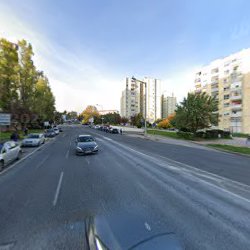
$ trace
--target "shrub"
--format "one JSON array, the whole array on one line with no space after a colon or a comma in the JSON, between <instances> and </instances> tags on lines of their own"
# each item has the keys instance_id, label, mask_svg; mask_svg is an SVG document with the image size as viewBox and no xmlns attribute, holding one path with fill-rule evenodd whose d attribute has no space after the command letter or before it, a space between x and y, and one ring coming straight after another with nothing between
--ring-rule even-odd
<instances>
[{"instance_id":1,"label":"shrub","mask_svg":"<svg viewBox=\"0 0 250 250\"><path fill-rule=\"evenodd\" d=\"M181 131L177 132L177 134L178 136L188 140L190 140L194 139L194 134L190 132L186 132Z\"/></svg>"}]
</instances>

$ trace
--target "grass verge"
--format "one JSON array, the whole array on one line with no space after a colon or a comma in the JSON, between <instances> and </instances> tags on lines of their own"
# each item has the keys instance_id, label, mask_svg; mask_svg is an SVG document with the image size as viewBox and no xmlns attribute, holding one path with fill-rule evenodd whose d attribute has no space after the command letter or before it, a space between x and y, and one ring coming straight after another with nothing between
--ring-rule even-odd
<instances>
[{"instance_id":1,"label":"grass verge","mask_svg":"<svg viewBox=\"0 0 250 250\"><path fill-rule=\"evenodd\" d=\"M213 148L225 150L231 152L239 153L243 154L250 155L250 148L246 147L241 147L229 145L219 144L207 144L208 147L212 147Z\"/></svg>"},{"instance_id":2,"label":"grass verge","mask_svg":"<svg viewBox=\"0 0 250 250\"><path fill-rule=\"evenodd\" d=\"M168 137L176 139L184 139L180 137L179 137L176 132L172 131L174 132L166 131L152 130L148 129L147 132L149 134L155 135L159 135Z\"/></svg>"},{"instance_id":3,"label":"grass verge","mask_svg":"<svg viewBox=\"0 0 250 250\"><path fill-rule=\"evenodd\" d=\"M0 141L3 141L10 140L10 137L12 133L11 131L6 131L8 132L1 132L0 137ZM30 133L43 133L44 131L44 129L31 129L27 132ZM20 137L20 139L23 139L24 137L23 131L18 131L18 133Z\"/></svg>"}]
</instances>

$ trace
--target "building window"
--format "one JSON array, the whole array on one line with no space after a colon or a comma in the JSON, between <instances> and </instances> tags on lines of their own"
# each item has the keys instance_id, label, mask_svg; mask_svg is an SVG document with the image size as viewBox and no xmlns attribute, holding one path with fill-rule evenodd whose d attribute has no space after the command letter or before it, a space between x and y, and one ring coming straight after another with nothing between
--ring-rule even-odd
<instances>
[{"instance_id":1,"label":"building window","mask_svg":"<svg viewBox=\"0 0 250 250\"><path fill-rule=\"evenodd\" d=\"M229 70L225 70L224 73L226 75L230 74L229 73Z\"/></svg>"},{"instance_id":2,"label":"building window","mask_svg":"<svg viewBox=\"0 0 250 250\"><path fill-rule=\"evenodd\" d=\"M224 106L225 108L230 106L230 103L224 103Z\"/></svg>"},{"instance_id":3,"label":"building window","mask_svg":"<svg viewBox=\"0 0 250 250\"><path fill-rule=\"evenodd\" d=\"M219 69L217 68L215 68L211 70L211 74L214 74L219 72Z\"/></svg>"},{"instance_id":4,"label":"building window","mask_svg":"<svg viewBox=\"0 0 250 250\"><path fill-rule=\"evenodd\" d=\"M224 95L224 100L230 99L228 98L231 96L227 95Z\"/></svg>"}]
</instances>

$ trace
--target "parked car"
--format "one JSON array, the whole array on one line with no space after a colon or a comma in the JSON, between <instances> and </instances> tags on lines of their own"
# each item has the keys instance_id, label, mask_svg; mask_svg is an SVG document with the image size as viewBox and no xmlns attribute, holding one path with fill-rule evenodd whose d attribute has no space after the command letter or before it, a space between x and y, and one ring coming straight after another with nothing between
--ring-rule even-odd
<instances>
[{"instance_id":1,"label":"parked car","mask_svg":"<svg viewBox=\"0 0 250 250\"><path fill-rule=\"evenodd\" d=\"M13 141L10 141L0 144L0 171L9 163L17 159L20 159L22 154L22 151L19 144Z\"/></svg>"},{"instance_id":2,"label":"parked car","mask_svg":"<svg viewBox=\"0 0 250 250\"><path fill-rule=\"evenodd\" d=\"M60 126L58 129L59 129L59 132L63 132L63 130Z\"/></svg>"},{"instance_id":3,"label":"parked car","mask_svg":"<svg viewBox=\"0 0 250 250\"><path fill-rule=\"evenodd\" d=\"M55 129L49 129L44 133L45 137L51 138L56 136L56 134L54 130Z\"/></svg>"},{"instance_id":4,"label":"parked car","mask_svg":"<svg viewBox=\"0 0 250 250\"><path fill-rule=\"evenodd\" d=\"M79 155L83 155L87 154L96 153L98 152L98 146L94 138L90 135L79 135L76 140L76 154Z\"/></svg>"},{"instance_id":5,"label":"parked car","mask_svg":"<svg viewBox=\"0 0 250 250\"><path fill-rule=\"evenodd\" d=\"M60 131L59 130L57 127L54 127L53 129L56 135L58 135Z\"/></svg>"},{"instance_id":6,"label":"parked car","mask_svg":"<svg viewBox=\"0 0 250 250\"><path fill-rule=\"evenodd\" d=\"M44 134L40 133L32 133L34 134L30 134L26 137L28 138L23 139L22 144L23 147L28 146L40 146L40 145L45 143L45 139Z\"/></svg>"}]
</instances>

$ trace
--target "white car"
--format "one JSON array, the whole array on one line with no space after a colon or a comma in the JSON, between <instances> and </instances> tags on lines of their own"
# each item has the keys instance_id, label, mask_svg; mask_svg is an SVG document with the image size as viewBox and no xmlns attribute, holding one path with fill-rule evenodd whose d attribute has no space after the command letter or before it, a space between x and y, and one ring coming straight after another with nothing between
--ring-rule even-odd
<instances>
[{"instance_id":1,"label":"white car","mask_svg":"<svg viewBox=\"0 0 250 250\"><path fill-rule=\"evenodd\" d=\"M45 139L44 134L40 133L32 133L34 134L30 134L26 137L28 138L23 139L22 144L22 146L40 146L40 145L45 143Z\"/></svg>"},{"instance_id":2,"label":"white car","mask_svg":"<svg viewBox=\"0 0 250 250\"><path fill-rule=\"evenodd\" d=\"M20 147L17 142L11 141L10 141L0 144L0 171L9 163L17 159L20 159L21 157L22 151Z\"/></svg>"},{"instance_id":3,"label":"white car","mask_svg":"<svg viewBox=\"0 0 250 250\"><path fill-rule=\"evenodd\" d=\"M56 135L58 135L60 131L59 130L57 127L54 127L53 129Z\"/></svg>"}]
</instances>

